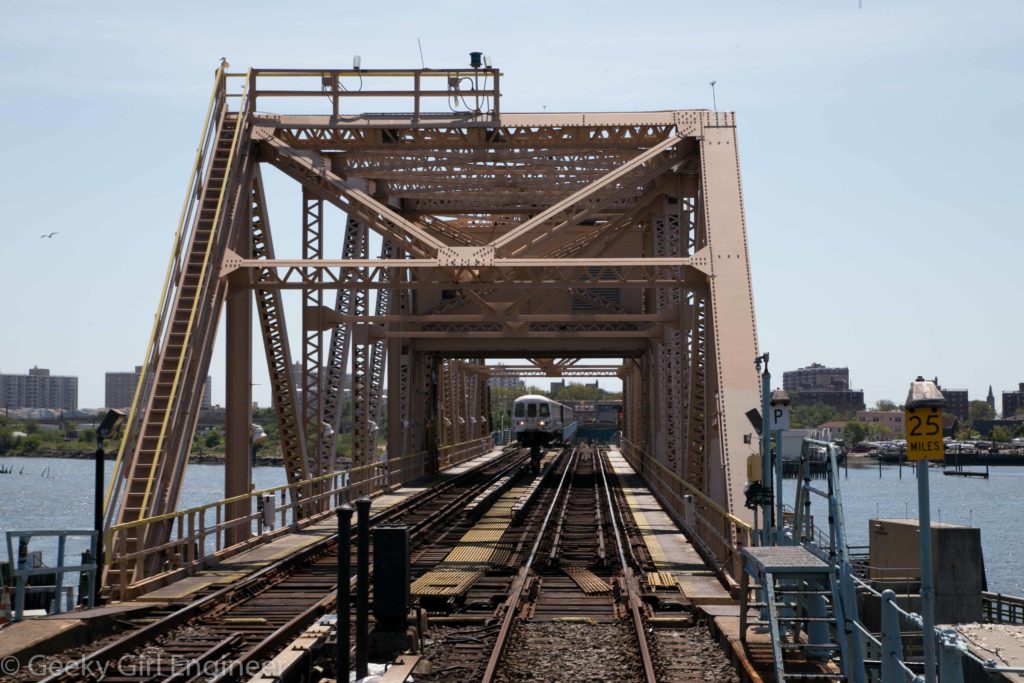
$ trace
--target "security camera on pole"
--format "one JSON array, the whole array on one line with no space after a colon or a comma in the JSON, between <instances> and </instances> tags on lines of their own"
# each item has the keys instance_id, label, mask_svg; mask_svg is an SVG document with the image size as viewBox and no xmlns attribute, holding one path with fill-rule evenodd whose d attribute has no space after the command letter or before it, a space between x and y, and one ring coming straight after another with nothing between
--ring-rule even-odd
<instances>
[{"instance_id":1,"label":"security camera on pole","mask_svg":"<svg viewBox=\"0 0 1024 683\"><path fill-rule=\"evenodd\" d=\"M944 459L944 445L942 431L942 409L945 404L944 397L934 382L918 376L911 386L906 400L905 421L908 460L917 462L920 557L920 587L925 675L926 683L935 683L936 645L934 622L934 597L932 569L929 489L929 461Z\"/></svg>"}]
</instances>

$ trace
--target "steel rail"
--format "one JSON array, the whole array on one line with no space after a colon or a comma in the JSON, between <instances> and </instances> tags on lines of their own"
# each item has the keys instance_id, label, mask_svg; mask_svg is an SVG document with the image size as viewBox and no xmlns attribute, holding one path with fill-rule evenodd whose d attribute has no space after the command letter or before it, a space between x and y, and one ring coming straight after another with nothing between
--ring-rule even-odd
<instances>
[{"instance_id":1,"label":"steel rail","mask_svg":"<svg viewBox=\"0 0 1024 683\"><path fill-rule=\"evenodd\" d=\"M335 606L337 599L337 587L321 599L233 660L221 674L211 680L210 683L229 683L237 680L237 675L243 673L250 662L268 658L271 652L282 649L289 637L305 628L313 621L326 613ZM438 510L433 512L413 526L410 532L410 540L416 537L436 521L451 513L453 509L460 509L480 491L485 490L505 476L512 470L521 465L524 458L520 458L466 494L456 498Z\"/></svg>"},{"instance_id":2,"label":"steel rail","mask_svg":"<svg viewBox=\"0 0 1024 683\"><path fill-rule=\"evenodd\" d=\"M628 601L640 653L643 664L645 681L649 683L656 683L657 678L653 666L653 662L647 642L640 609L641 602L633 569L626 561L622 537L616 513L616 509L606 475L604 455L598 449L597 458L604 487L617 550L623 574L623 583L626 588Z\"/></svg>"},{"instance_id":3,"label":"steel rail","mask_svg":"<svg viewBox=\"0 0 1024 683\"><path fill-rule=\"evenodd\" d=\"M224 607L221 616L267 590L286 582L299 567L311 564L337 546L337 535L333 534L302 550L258 570L251 575L184 606L170 614L129 634L97 650L43 679L39 683L55 683L80 680L79 673L91 664L112 661L177 628L218 608ZM389 521L429 503L481 472L483 468L499 462L500 458L509 457L510 461L499 472L442 508L448 511L463 504L467 497L490 485L526 460L523 451L509 453L458 475L450 481L423 494L418 494L379 513L371 519L374 524ZM414 526L414 534L422 531L425 525L435 522L443 513L433 512ZM328 598L336 599L336 589L303 613L308 615ZM283 627L264 640L285 638L290 632ZM247 652L254 653L256 647Z\"/></svg>"},{"instance_id":4,"label":"steel rail","mask_svg":"<svg viewBox=\"0 0 1024 683\"><path fill-rule=\"evenodd\" d=\"M578 458L578 448L574 448L570 454L552 502L546 513L530 552L518 574L505 604L506 611L486 668L480 683L493 683L500 661L508 642L524 589L528 582L530 571L557 503L561 496L568 476Z\"/></svg>"}]
</instances>

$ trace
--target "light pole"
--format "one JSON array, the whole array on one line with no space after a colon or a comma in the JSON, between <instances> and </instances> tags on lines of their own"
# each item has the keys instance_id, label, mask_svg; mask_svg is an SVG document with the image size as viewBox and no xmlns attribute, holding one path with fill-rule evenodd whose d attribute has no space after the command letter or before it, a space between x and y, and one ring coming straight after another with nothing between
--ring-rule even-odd
<instances>
[{"instance_id":1,"label":"light pole","mask_svg":"<svg viewBox=\"0 0 1024 683\"><path fill-rule=\"evenodd\" d=\"M104 529L103 518L104 464L104 440L112 434L125 415L123 411L112 409L107 412L96 431L97 447L95 455L94 510L94 529L96 533L95 552L94 556L97 567L97 580L93 580L94 598L94 604L98 604L101 586L98 579L101 567L105 562L103 555L103 533Z\"/></svg>"}]
</instances>

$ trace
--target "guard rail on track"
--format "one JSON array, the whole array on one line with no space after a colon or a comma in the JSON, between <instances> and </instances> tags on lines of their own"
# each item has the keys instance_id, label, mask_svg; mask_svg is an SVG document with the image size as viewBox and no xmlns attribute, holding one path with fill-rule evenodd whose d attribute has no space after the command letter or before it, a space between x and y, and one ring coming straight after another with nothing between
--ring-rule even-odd
<instances>
[{"instance_id":1,"label":"guard rail on track","mask_svg":"<svg viewBox=\"0 0 1024 683\"><path fill-rule=\"evenodd\" d=\"M361 494L378 495L422 476L431 470L429 452L419 452L408 456L332 473L307 480L260 490L171 513L107 527L104 537L104 555L111 567L120 569L120 583L116 586L118 598L127 599L152 590L258 545L322 520L333 513L333 508L350 498L350 488L358 487ZM486 453L494 446L489 436L439 448L437 470L444 470ZM131 553L125 551L122 531L155 524L171 524L171 538L165 543ZM162 558L163 571L137 582L128 583L126 570L131 567L139 568L154 554ZM249 538L241 543L228 545L229 531L239 527L249 531ZM315 512L297 515L294 490L299 488L316 493L300 499L299 505ZM247 504L249 512L241 517L229 518L228 513L236 504ZM263 506L267 496L276 501L272 511L265 514Z\"/></svg>"},{"instance_id":2,"label":"guard rail on track","mask_svg":"<svg viewBox=\"0 0 1024 683\"><path fill-rule=\"evenodd\" d=\"M649 455L646 451L623 437L620 447L622 454L638 474L645 480L673 517L689 534L692 541L698 545L706 559L713 561L717 569L734 581L741 575L742 564L741 549L751 544L752 527L743 520L730 513L700 490L674 473L665 465Z\"/></svg>"}]
</instances>

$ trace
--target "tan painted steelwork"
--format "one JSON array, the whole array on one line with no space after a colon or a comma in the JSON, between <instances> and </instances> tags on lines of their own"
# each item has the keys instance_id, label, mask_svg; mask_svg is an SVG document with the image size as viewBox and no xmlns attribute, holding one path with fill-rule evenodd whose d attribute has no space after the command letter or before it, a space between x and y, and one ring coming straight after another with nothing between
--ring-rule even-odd
<instances>
[{"instance_id":1,"label":"tan painted steelwork","mask_svg":"<svg viewBox=\"0 0 1024 683\"><path fill-rule=\"evenodd\" d=\"M529 359L523 376L619 376L624 388L623 428L629 441L735 516L746 517L743 501L746 411L759 405L759 387L753 364L757 347L733 114L703 110L615 113L501 113L498 70L490 68L438 70L253 70L241 75L218 71L214 94L136 401L109 497L108 523L158 516L175 509L218 323L225 307L228 339L242 339L251 316L237 294L254 291L290 483L335 470L345 454L357 468L379 457L374 444L386 434L388 457L428 451L427 469L438 468L454 446L490 433L486 378L498 359ZM275 259L261 174L270 165L297 183L303 206L291 211L302 259ZM301 290L301 377L292 381L281 289ZM337 453L347 369L351 376L353 452ZM244 359L234 359L227 401L240 402L249 395ZM228 451L239 461L247 410L231 410ZM120 539L130 551L159 545L170 530L147 527L146 536ZM324 251L334 225L345 225L340 259ZM332 223L335 209L345 212L344 223ZM407 113L366 113L380 100L383 111ZM295 486L296 498L316 494Z\"/></svg>"}]
</instances>

